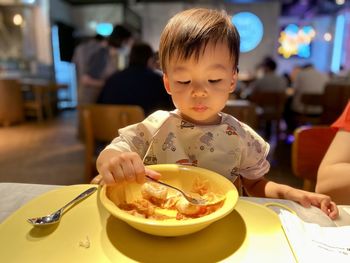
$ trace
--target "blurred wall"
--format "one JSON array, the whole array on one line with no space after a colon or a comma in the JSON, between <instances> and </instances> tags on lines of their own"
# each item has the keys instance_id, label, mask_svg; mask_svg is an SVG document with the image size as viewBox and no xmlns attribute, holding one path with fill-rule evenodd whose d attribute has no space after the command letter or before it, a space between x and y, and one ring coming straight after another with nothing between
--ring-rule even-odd
<instances>
[{"instance_id":1,"label":"blurred wall","mask_svg":"<svg viewBox=\"0 0 350 263\"><path fill-rule=\"evenodd\" d=\"M204 7L220 9L225 9L229 15L233 15L238 12L247 11L253 12L255 14L260 18L264 26L265 33L261 42L253 51L241 54L239 67L241 72L248 71L254 71L255 67L265 55L273 55L274 49L275 43L278 33L278 23L277 23L280 12L280 4L277 0L272 2L268 2L251 4L210 3L198 5L199 4L169 3L155 3L143 4L141 3L132 5L131 8L141 16L143 20L143 39L151 44L155 50L158 50L159 42L159 38L162 31L168 20L176 13L185 9L193 7Z\"/></svg>"}]
</instances>

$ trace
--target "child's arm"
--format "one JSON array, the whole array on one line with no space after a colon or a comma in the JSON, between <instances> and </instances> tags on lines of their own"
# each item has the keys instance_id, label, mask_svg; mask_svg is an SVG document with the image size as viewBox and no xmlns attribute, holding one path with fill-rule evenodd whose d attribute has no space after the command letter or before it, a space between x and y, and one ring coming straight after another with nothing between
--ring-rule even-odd
<instances>
[{"instance_id":1,"label":"child's arm","mask_svg":"<svg viewBox=\"0 0 350 263\"><path fill-rule=\"evenodd\" d=\"M309 192L298 189L285 185L266 180L267 179L263 177L256 180L249 180L243 178L243 185L248 193L253 196L262 197L284 199L295 201L299 203L304 207L308 207L311 205L315 206L319 208L332 219L337 218L338 214L338 209L335 203L331 201L330 197L326 195Z\"/></svg>"},{"instance_id":2,"label":"child's arm","mask_svg":"<svg viewBox=\"0 0 350 263\"><path fill-rule=\"evenodd\" d=\"M105 149L99 154L97 161L97 168L98 172L102 175L104 183L108 184L128 182L132 182L143 183L145 180L145 176L146 174L156 179L160 179L160 174L154 171L147 169L144 165L142 160L138 154L134 152L122 152L111 149Z\"/></svg>"}]
</instances>

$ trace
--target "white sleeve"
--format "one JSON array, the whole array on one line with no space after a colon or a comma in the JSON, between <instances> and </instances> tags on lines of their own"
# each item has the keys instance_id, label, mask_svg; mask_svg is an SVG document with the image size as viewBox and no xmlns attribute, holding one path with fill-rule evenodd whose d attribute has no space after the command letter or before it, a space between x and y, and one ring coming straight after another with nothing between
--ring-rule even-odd
<instances>
[{"instance_id":1,"label":"white sleeve","mask_svg":"<svg viewBox=\"0 0 350 263\"><path fill-rule=\"evenodd\" d=\"M169 112L163 111L156 111L156 112L147 117L146 119L139 123L128 126L119 130L119 136L114 139L105 149L112 149L123 152L135 152L139 154L142 159L149 147L154 135L159 129L169 116Z\"/></svg>"},{"instance_id":2,"label":"white sleeve","mask_svg":"<svg viewBox=\"0 0 350 263\"><path fill-rule=\"evenodd\" d=\"M249 179L257 179L264 176L268 172L270 168L270 164L267 160L267 156L270 148L269 144L259 135L252 129L247 125L243 125L243 128L246 130L247 134L242 140L242 152L239 173L243 177Z\"/></svg>"}]
</instances>

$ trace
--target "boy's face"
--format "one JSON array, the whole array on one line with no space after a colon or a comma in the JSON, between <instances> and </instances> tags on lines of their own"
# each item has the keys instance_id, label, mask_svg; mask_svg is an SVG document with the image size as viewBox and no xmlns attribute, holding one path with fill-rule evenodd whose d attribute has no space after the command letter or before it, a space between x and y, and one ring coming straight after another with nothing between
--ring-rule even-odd
<instances>
[{"instance_id":1,"label":"boy's face","mask_svg":"<svg viewBox=\"0 0 350 263\"><path fill-rule=\"evenodd\" d=\"M207 125L220 123L221 119L218 114L224 107L230 93L234 91L237 77L236 68L234 68L234 59L230 57L230 53L226 43L216 43L216 45L209 43L203 53L201 52L198 61L193 56L187 60L171 60L163 77L166 90L172 97L173 102L176 108L180 110L182 117L191 122L196 124Z\"/></svg>"}]
</instances>

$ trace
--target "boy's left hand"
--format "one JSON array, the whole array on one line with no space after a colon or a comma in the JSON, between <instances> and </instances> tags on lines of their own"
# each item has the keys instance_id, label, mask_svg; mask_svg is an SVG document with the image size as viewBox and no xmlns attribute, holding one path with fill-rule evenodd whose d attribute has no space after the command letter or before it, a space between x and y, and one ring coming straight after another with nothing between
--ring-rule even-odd
<instances>
[{"instance_id":1,"label":"boy's left hand","mask_svg":"<svg viewBox=\"0 0 350 263\"><path fill-rule=\"evenodd\" d=\"M289 191L286 194L285 198L291 200L295 201L299 203L303 206L306 207L310 207L311 205L315 206L319 208L327 215L332 219L336 219L338 217L339 213L337 206L331 199L329 196L321 194L310 192L305 191L298 189L293 189Z\"/></svg>"}]
</instances>

